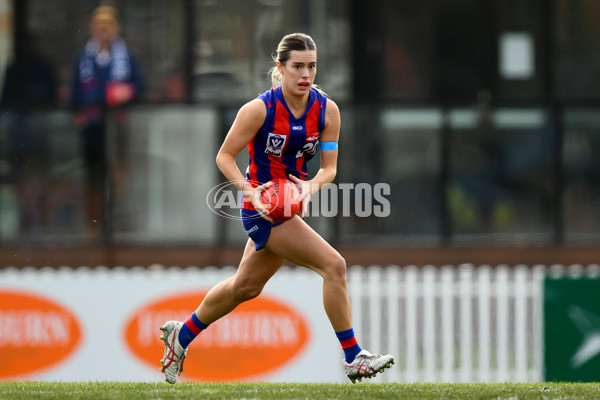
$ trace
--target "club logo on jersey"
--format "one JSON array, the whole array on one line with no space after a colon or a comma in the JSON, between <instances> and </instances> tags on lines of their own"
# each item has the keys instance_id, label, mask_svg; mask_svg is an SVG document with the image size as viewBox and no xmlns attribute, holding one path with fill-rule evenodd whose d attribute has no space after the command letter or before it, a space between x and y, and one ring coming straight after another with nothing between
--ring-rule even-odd
<instances>
[{"instance_id":1,"label":"club logo on jersey","mask_svg":"<svg viewBox=\"0 0 600 400\"><path fill-rule=\"evenodd\" d=\"M269 133L266 146L265 153L277 157L281 157L285 144L287 137L285 136L273 133Z\"/></svg>"}]
</instances>

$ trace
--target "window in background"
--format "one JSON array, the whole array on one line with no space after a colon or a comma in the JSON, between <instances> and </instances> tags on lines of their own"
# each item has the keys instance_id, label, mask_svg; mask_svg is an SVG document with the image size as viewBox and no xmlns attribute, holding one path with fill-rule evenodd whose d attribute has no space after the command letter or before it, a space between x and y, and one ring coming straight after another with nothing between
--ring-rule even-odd
<instances>
[{"instance_id":1,"label":"window in background","mask_svg":"<svg viewBox=\"0 0 600 400\"><path fill-rule=\"evenodd\" d=\"M163 1L129 0L114 2L119 14L122 35L140 66L144 80L145 88L144 98L152 102L185 102L184 51L185 47L184 34L184 0ZM56 3L43 0L29 0L27 12L27 28L40 52L52 62L56 68L60 87L60 100L63 105L68 105L71 76L76 58L89 38L89 27L90 15L99 2L94 0L61 0L62 7L56 7Z\"/></svg>"},{"instance_id":2,"label":"window in background","mask_svg":"<svg viewBox=\"0 0 600 400\"><path fill-rule=\"evenodd\" d=\"M58 104L67 102L65 65L72 62L73 58L63 59L70 55L68 42L62 47L64 38L56 27L64 27L72 9L60 14L54 8L46 17L42 16L45 10L49 10L48 4L33 1L26 4L24 27L20 25L14 54L7 68L2 94L2 109L0 133L0 172L2 184L0 211L1 239L7 243L23 243L49 244L78 242L84 239L84 226L82 204L83 180L78 140L70 112L55 109Z\"/></svg>"},{"instance_id":3,"label":"window in background","mask_svg":"<svg viewBox=\"0 0 600 400\"><path fill-rule=\"evenodd\" d=\"M431 97L433 88L434 58L433 46L436 28L435 19L435 10L431 3L419 1L405 1L383 0L380 17L382 21L380 28L382 32L381 45L383 77L382 88L383 93L386 98L401 98L415 99Z\"/></svg>"},{"instance_id":4,"label":"window in background","mask_svg":"<svg viewBox=\"0 0 600 400\"><path fill-rule=\"evenodd\" d=\"M371 22L380 24L381 36L380 49L382 64L381 94L386 99L433 99L447 101L455 101L474 100L481 89L491 90L495 47L493 27L490 21L493 17L493 9L490 3L473 0L437 1L405 1L381 0L379 21Z\"/></svg>"},{"instance_id":5,"label":"window in background","mask_svg":"<svg viewBox=\"0 0 600 400\"><path fill-rule=\"evenodd\" d=\"M117 2L121 14L123 35L137 58L143 73L145 86L145 98L150 102L157 102L178 103L186 101L187 92L186 83L185 55L186 51L185 22L184 17L186 12L184 0L129 0Z\"/></svg>"},{"instance_id":6,"label":"window in background","mask_svg":"<svg viewBox=\"0 0 600 400\"><path fill-rule=\"evenodd\" d=\"M556 0L556 5L555 62L556 93L561 98L598 98L600 91L600 25L598 20L600 15L600 3L596 0Z\"/></svg>"},{"instance_id":7,"label":"window in background","mask_svg":"<svg viewBox=\"0 0 600 400\"><path fill-rule=\"evenodd\" d=\"M84 194L85 173L79 135L75 128L71 112L48 109L36 110L48 85L40 80L47 75L56 78L52 83L55 98L44 100L43 106L64 108L70 101L71 83L76 60L90 37L90 15L100 2L91 0L62 0L59 8L54 1L30 0L24 4L25 23L23 37L19 38L20 47L34 66L32 76L25 79L29 101L21 102L23 106L17 119L11 112L2 116L3 163L8 183L2 203L2 215L9 224L2 227L3 239L7 241L52 243L65 242L69 243L98 242L101 237L85 230L86 225L108 228L108 238L115 229L119 239L143 241L155 239L163 235L165 240L188 237L193 240L199 237L190 234L190 228L153 203L154 218L140 222L141 207L140 194L155 193L163 177L160 167L151 171L157 174L133 183L128 180L138 176L140 167L157 166L141 156L148 149L141 138L149 132L149 127L130 124L111 139L114 152L110 154L112 178L111 183L127 180L125 189L115 191L112 203L104 196L95 197L99 206L114 212L108 217L97 220L86 217ZM185 47L183 18L185 1L113 1L119 13L121 33L141 69L145 88L142 99L154 102L184 102L186 98L183 57ZM169 206L171 189L190 176L184 175L168 182L171 186L159 187L164 192L155 197ZM169 217L174 223L165 228L159 223ZM197 186L191 185L189 198L195 198ZM128 167L116 169L116 157ZM126 142L134 145L125 151L119 147ZM20 74L29 73L30 69L20 68ZM191 128L186 125L181 133L187 134ZM115 125L110 114L108 124ZM172 122L167 115L162 122ZM140 227L148 230L140 233Z\"/></svg>"},{"instance_id":8,"label":"window in background","mask_svg":"<svg viewBox=\"0 0 600 400\"><path fill-rule=\"evenodd\" d=\"M57 7L55 3L42 0L28 0L26 14L26 30L29 36L21 39L25 46L31 46L53 65L57 75L59 104L65 106L69 103L73 68L77 57L89 36L89 15L97 4L97 1L89 0L63 0L61 7Z\"/></svg>"},{"instance_id":9,"label":"window in background","mask_svg":"<svg viewBox=\"0 0 600 400\"><path fill-rule=\"evenodd\" d=\"M355 107L346 111L345 123L346 127L340 141L340 163L337 183L353 185L350 192L350 216L338 218L339 240L350 243L388 240L397 243L438 244L441 236L440 177L441 162L440 155L442 118L439 109L412 109L388 107L383 109ZM379 192L386 201L380 202L374 194L383 185L389 185L389 193ZM389 213L383 216L376 215L374 207L381 207ZM362 194L357 188L361 184Z\"/></svg>"},{"instance_id":10,"label":"window in background","mask_svg":"<svg viewBox=\"0 0 600 400\"><path fill-rule=\"evenodd\" d=\"M348 97L351 68L349 60L349 39L348 12L345 2L313 0L301 3L277 0L273 1L257 0L227 0L223 1L199 0L195 4L196 13L195 35L196 41L193 45L194 59L192 82L193 99L197 101L227 102L232 101L248 101L269 88L271 83L267 73L273 65L272 56L276 51L278 43L285 34L296 32L305 32L314 38L318 49L318 70L317 81L327 93L337 99Z\"/></svg>"},{"instance_id":11,"label":"window in background","mask_svg":"<svg viewBox=\"0 0 600 400\"><path fill-rule=\"evenodd\" d=\"M552 197L553 191L553 142L547 127L547 115L540 109L489 109L482 103L479 109L452 109L449 115L451 131L449 177L447 195L453 243L519 244L548 243L553 239L552 221L554 213Z\"/></svg>"},{"instance_id":12,"label":"window in background","mask_svg":"<svg viewBox=\"0 0 600 400\"><path fill-rule=\"evenodd\" d=\"M67 244L80 242L84 239L85 225L83 218L83 173L76 135L70 113L62 111L34 110L25 113L16 113L11 109L0 114L0 178L2 182L0 186L0 238L4 243L19 244Z\"/></svg>"},{"instance_id":13,"label":"window in background","mask_svg":"<svg viewBox=\"0 0 600 400\"><path fill-rule=\"evenodd\" d=\"M563 157L564 179L564 195L563 199L565 240L570 243L597 243L600 237L600 160L598 156L600 152L600 114L598 109L569 109L565 112L564 123L564 138Z\"/></svg>"},{"instance_id":14,"label":"window in background","mask_svg":"<svg viewBox=\"0 0 600 400\"><path fill-rule=\"evenodd\" d=\"M215 156L217 124L217 114L211 107L157 106L138 107L131 112L125 132L110 131L113 144L119 140L114 134L128 134L124 157L127 169L122 175L120 185L115 185L113 222L117 241L123 243L199 243L212 244L215 236L217 217L207 206L207 194L215 185ZM112 149L113 155L117 149Z\"/></svg>"},{"instance_id":15,"label":"window in background","mask_svg":"<svg viewBox=\"0 0 600 400\"><path fill-rule=\"evenodd\" d=\"M433 57L433 92L436 98L445 102L462 101L474 102L482 90L491 91L494 77L495 57L495 33L493 29L493 9L489 1L467 0L455 0L450 2L446 1L438 1L436 7L434 39L432 49Z\"/></svg>"}]
</instances>

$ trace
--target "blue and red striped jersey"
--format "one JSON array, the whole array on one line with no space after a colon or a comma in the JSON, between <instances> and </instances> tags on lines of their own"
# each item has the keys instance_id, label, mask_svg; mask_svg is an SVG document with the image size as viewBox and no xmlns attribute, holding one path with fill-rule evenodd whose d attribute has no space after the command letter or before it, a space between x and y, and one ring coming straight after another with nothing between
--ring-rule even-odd
<instances>
[{"instance_id":1,"label":"blue and red striped jersey","mask_svg":"<svg viewBox=\"0 0 600 400\"><path fill-rule=\"evenodd\" d=\"M277 178L287 178L291 174L304 180L307 174L306 163L315 155L320 136L325 124L326 97L315 89L311 88L307 107L305 113L299 118L295 118L285 102L282 92L281 87L276 87L258 96L264 102L267 109L267 113L264 123L248 146L249 156L249 164L246 175L248 181L254 186L262 184Z\"/></svg>"}]
</instances>

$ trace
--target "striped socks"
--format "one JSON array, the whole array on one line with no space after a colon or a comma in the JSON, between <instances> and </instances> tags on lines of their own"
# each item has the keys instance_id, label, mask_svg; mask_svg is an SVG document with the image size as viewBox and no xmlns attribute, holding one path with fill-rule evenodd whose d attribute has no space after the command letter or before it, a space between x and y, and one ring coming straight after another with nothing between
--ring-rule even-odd
<instances>
[{"instance_id":1,"label":"striped socks","mask_svg":"<svg viewBox=\"0 0 600 400\"><path fill-rule=\"evenodd\" d=\"M351 363L355 358L358 353L362 350L358 343L357 339L355 337L353 329L352 328L346 331L336 332L336 335L341 345L345 355L345 359L347 363Z\"/></svg>"},{"instance_id":2,"label":"striped socks","mask_svg":"<svg viewBox=\"0 0 600 400\"><path fill-rule=\"evenodd\" d=\"M188 320L186 320L181 329L178 338L180 343L183 348L187 348L188 346L196 337L199 334L209 326L200 321L194 312Z\"/></svg>"}]
</instances>

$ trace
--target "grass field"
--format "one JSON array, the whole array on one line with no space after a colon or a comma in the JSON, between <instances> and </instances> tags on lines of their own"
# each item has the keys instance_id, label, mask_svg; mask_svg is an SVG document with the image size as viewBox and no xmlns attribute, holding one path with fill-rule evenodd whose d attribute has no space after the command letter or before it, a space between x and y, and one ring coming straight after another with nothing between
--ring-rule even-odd
<instances>
[{"instance_id":1,"label":"grass field","mask_svg":"<svg viewBox=\"0 0 600 400\"><path fill-rule=\"evenodd\" d=\"M159 400L178 399L341 399L345 400L382 399L600 399L600 385L595 383L547 383L525 384L357 384L296 384L274 383L182 383L172 386L166 383L130 383L96 382L59 383L49 382L0 382L0 400L35 399L63 399L119 400L154 399Z\"/></svg>"}]
</instances>

